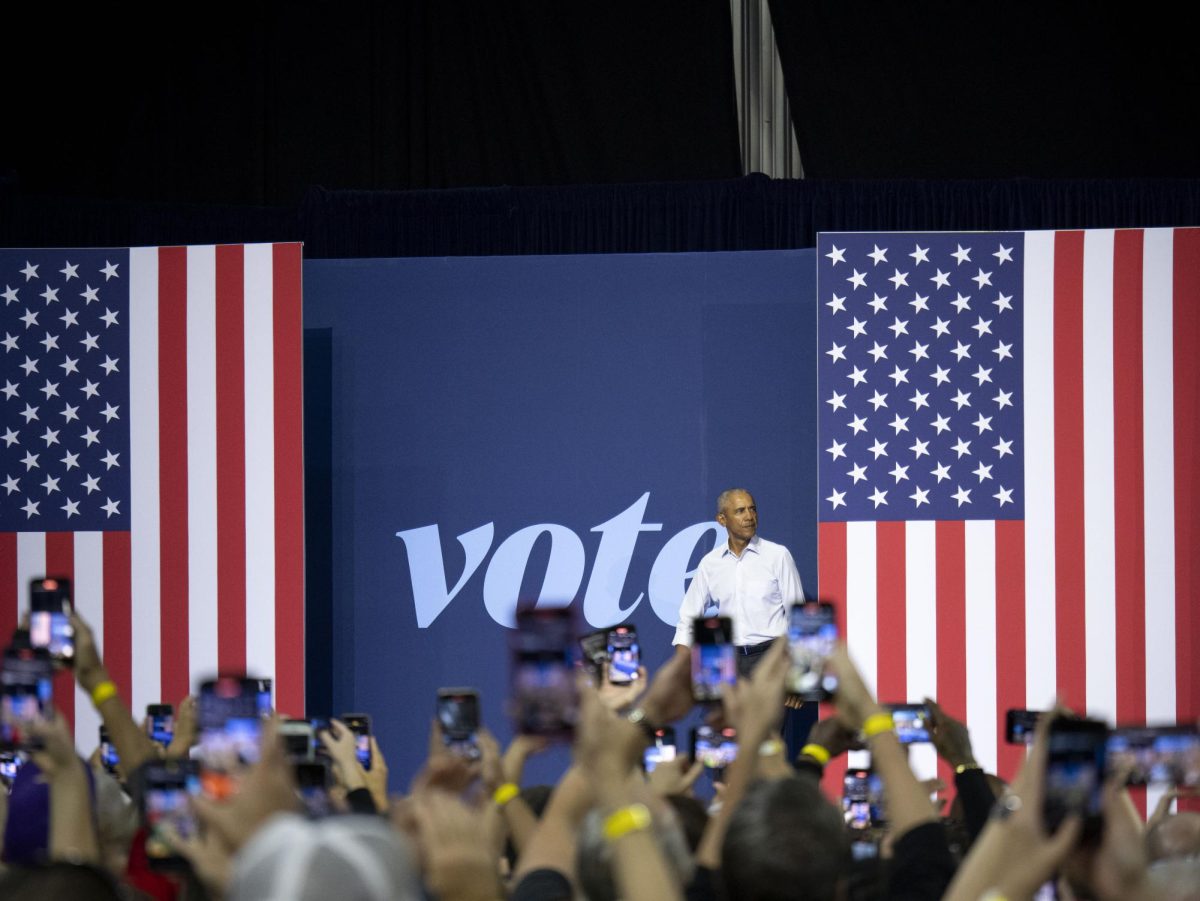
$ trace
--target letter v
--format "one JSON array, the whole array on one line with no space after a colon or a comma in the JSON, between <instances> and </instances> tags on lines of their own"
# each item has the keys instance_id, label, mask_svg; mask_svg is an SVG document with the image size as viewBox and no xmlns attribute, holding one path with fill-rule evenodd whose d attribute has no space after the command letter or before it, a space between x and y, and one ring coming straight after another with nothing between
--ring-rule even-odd
<instances>
[{"instance_id":1,"label":"letter v","mask_svg":"<svg viewBox=\"0 0 1200 901\"><path fill-rule=\"evenodd\" d=\"M437 524L395 533L405 544L408 555L415 610L418 628L427 628L456 596L478 567L490 549L494 535L494 524L490 522L457 537L465 553L465 561L462 573L452 590L447 592L445 566L441 550L439 529Z\"/></svg>"}]
</instances>

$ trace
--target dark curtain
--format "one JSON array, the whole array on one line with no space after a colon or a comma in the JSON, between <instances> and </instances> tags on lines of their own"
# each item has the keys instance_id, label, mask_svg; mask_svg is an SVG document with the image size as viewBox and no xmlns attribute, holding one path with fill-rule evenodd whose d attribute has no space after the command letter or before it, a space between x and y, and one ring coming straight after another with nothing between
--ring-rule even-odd
<instances>
[{"instance_id":1,"label":"dark curtain","mask_svg":"<svg viewBox=\"0 0 1200 901\"><path fill-rule=\"evenodd\" d=\"M821 230L918 230L1079 228L1200 225L1200 179L881 181L822 180L778 181L751 175L744 178L702 182L378 192L311 190L300 207L233 207L103 202L49 202L0 189L0 246L113 246L286 240L303 240L307 257L413 256L746 250L810 247Z\"/></svg>"},{"instance_id":2,"label":"dark curtain","mask_svg":"<svg viewBox=\"0 0 1200 901\"><path fill-rule=\"evenodd\" d=\"M159 22L141 6L21 7L6 15L6 44L0 62L10 119L0 145L0 170L31 195L249 204L297 204L308 187L375 189L713 179L740 174L728 0L612 0L604 4L548 3L543 0L375 0L358 4L301 4L254 0L236 5L219 3Z\"/></svg>"},{"instance_id":3,"label":"dark curtain","mask_svg":"<svg viewBox=\"0 0 1200 901\"><path fill-rule=\"evenodd\" d=\"M1200 68L1196 64L1194 15L1162 4L1033 3L847 3L840 0L770 0L770 8L805 173L817 177L1105 177L1192 176L1200 174L1200 120L1190 111L1200 88Z\"/></svg>"}]
</instances>

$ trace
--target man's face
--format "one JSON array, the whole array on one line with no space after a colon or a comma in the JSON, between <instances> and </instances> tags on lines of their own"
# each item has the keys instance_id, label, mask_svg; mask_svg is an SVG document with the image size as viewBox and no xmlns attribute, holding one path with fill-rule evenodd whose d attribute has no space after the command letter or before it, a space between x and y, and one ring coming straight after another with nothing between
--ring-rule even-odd
<instances>
[{"instance_id":1,"label":"man's face","mask_svg":"<svg viewBox=\"0 0 1200 901\"><path fill-rule=\"evenodd\" d=\"M717 516L717 521L725 527L731 538L741 541L749 541L757 532L757 509L753 498L743 491L730 495L723 509Z\"/></svg>"}]
</instances>

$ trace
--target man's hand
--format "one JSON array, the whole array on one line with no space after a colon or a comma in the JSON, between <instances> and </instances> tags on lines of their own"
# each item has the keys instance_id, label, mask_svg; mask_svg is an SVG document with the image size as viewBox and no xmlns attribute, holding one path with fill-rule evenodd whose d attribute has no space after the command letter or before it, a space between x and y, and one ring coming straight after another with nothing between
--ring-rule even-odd
<instances>
[{"instance_id":1,"label":"man's hand","mask_svg":"<svg viewBox=\"0 0 1200 901\"><path fill-rule=\"evenodd\" d=\"M946 712L933 699L926 697L925 702L931 713L931 737L937 753L950 767L967 766L977 766L971 746L969 734L966 725Z\"/></svg>"}]
</instances>

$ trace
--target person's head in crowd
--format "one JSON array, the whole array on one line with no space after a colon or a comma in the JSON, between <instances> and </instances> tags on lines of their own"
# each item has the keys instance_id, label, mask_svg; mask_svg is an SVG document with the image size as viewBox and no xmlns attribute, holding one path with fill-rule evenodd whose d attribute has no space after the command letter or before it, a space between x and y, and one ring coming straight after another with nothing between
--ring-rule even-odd
<instances>
[{"instance_id":1,"label":"person's head in crowd","mask_svg":"<svg viewBox=\"0 0 1200 901\"><path fill-rule=\"evenodd\" d=\"M403 838L380 818L358 815L339 816L311 822L296 814L279 814L272 818L236 856L227 901L274 899L297 901L401 901L422 898L413 857Z\"/></svg>"},{"instance_id":2,"label":"person's head in crowd","mask_svg":"<svg viewBox=\"0 0 1200 901\"><path fill-rule=\"evenodd\" d=\"M137 806L125 793L115 779L104 771L93 768L91 771L95 786L96 827L103 863L110 872L119 874L125 871L128 860L131 843L140 825L140 818Z\"/></svg>"},{"instance_id":3,"label":"person's head in crowd","mask_svg":"<svg viewBox=\"0 0 1200 901\"><path fill-rule=\"evenodd\" d=\"M126 897L119 889L112 876L98 867L59 862L39 866L11 868L0 877L0 897L8 901L44 901L48 899L70 899L74 901L121 901Z\"/></svg>"},{"instance_id":4,"label":"person's head in crowd","mask_svg":"<svg viewBox=\"0 0 1200 901\"><path fill-rule=\"evenodd\" d=\"M600 810L592 809L582 822L577 846L576 862L580 886L588 901L617 901L619 895L612 868L612 844L604 835L604 815ZM652 832L664 856L680 885L686 885L691 880L694 869L694 861L682 828L669 804L659 801L652 805Z\"/></svg>"},{"instance_id":5,"label":"person's head in crowd","mask_svg":"<svg viewBox=\"0 0 1200 901\"><path fill-rule=\"evenodd\" d=\"M1200 857L1193 856L1185 858L1167 858L1155 862L1148 868L1148 879L1155 898L1159 901L1194 901L1200 897Z\"/></svg>"},{"instance_id":6,"label":"person's head in crowd","mask_svg":"<svg viewBox=\"0 0 1200 901\"><path fill-rule=\"evenodd\" d=\"M776 899L833 899L839 897L850 871L851 856L842 816L824 797L816 783L811 779L793 777L759 782L752 786L732 817L722 850L721 863L728 896L751 901L772 901Z\"/></svg>"},{"instance_id":7,"label":"person's head in crowd","mask_svg":"<svg viewBox=\"0 0 1200 901\"><path fill-rule=\"evenodd\" d=\"M667 795L664 800L673 808L683 831L690 851L694 854L698 848L709 818L705 805L696 798L686 795Z\"/></svg>"},{"instance_id":8,"label":"person's head in crowd","mask_svg":"<svg viewBox=\"0 0 1200 901\"><path fill-rule=\"evenodd\" d=\"M1146 839L1146 849L1150 862L1171 858L1200 856L1200 813L1192 812L1180 812L1166 817L1147 832Z\"/></svg>"}]
</instances>

